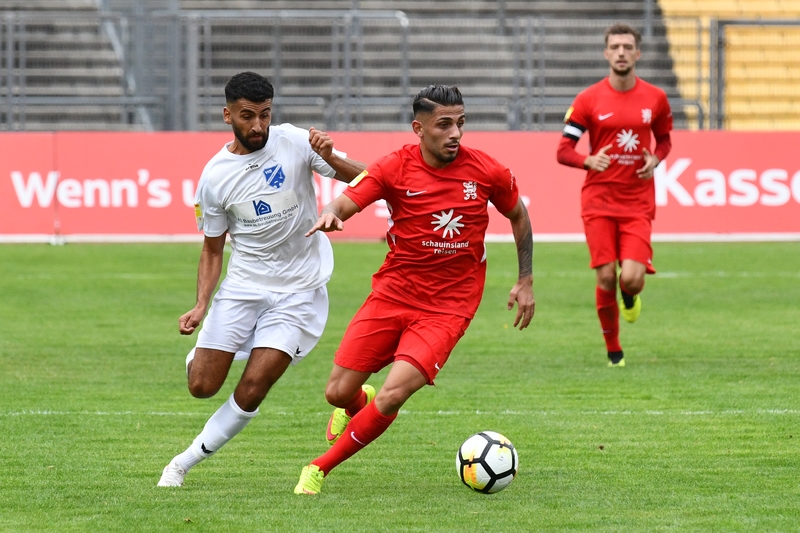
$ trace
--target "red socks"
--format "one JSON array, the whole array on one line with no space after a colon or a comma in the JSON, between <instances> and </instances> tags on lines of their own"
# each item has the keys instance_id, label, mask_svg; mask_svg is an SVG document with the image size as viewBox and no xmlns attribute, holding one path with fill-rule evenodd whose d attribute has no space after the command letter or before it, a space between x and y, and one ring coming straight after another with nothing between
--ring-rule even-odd
<instances>
[{"instance_id":1,"label":"red socks","mask_svg":"<svg viewBox=\"0 0 800 533\"><path fill-rule=\"evenodd\" d=\"M346 431L326 453L311 462L311 464L318 466L326 476L331 470L355 454L381 435L391 424L396 419L397 413L390 416L382 415L375 406L375 402L371 402L354 416L348 425Z\"/></svg>"},{"instance_id":2,"label":"red socks","mask_svg":"<svg viewBox=\"0 0 800 533\"><path fill-rule=\"evenodd\" d=\"M351 417L353 416L366 406L367 402L367 397L366 393L363 389L359 389L359 392L356 396L352 402L344 407L346 414Z\"/></svg>"},{"instance_id":3,"label":"red socks","mask_svg":"<svg viewBox=\"0 0 800 533\"><path fill-rule=\"evenodd\" d=\"M622 350L619 340L619 310L616 297L616 291L604 291L600 287L596 287L596 303L597 311L608 352L617 352Z\"/></svg>"}]
</instances>

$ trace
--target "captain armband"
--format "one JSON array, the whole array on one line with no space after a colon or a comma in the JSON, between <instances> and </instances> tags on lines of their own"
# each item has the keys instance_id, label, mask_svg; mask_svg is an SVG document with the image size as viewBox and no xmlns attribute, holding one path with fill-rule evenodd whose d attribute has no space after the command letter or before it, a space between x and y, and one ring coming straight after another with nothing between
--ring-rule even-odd
<instances>
[{"instance_id":1,"label":"captain armband","mask_svg":"<svg viewBox=\"0 0 800 533\"><path fill-rule=\"evenodd\" d=\"M567 122L563 130L563 136L574 140L577 142L586 130L586 128L577 123L573 122Z\"/></svg>"}]
</instances>

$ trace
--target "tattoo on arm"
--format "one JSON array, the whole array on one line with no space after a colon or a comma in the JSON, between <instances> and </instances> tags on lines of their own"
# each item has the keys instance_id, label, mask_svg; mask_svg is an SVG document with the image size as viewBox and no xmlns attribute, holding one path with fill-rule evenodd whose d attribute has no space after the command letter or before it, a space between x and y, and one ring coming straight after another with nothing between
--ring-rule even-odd
<instances>
[{"instance_id":1,"label":"tattoo on arm","mask_svg":"<svg viewBox=\"0 0 800 533\"><path fill-rule=\"evenodd\" d=\"M531 226L529 216L526 209L522 209L522 213L521 222L518 226L517 230L519 234L515 236L519 266L519 277L521 278L532 275L533 245Z\"/></svg>"}]
</instances>

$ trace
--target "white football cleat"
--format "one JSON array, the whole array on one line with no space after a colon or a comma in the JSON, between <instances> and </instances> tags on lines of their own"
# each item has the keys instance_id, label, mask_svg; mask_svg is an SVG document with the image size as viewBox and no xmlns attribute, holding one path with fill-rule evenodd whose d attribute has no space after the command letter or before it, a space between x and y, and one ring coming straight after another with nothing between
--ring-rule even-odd
<instances>
[{"instance_id":1,"label":"white football cleat","mask_svg":"<svg viewBox=\"0 0 800 533\"><path fill-rule=\"evenodd\" d=\"M160 487L178 487L182 486L187 470L183 469L176 461L171 461L164 469L161 477L157 485Z\"/></svg>"}]
</instances>

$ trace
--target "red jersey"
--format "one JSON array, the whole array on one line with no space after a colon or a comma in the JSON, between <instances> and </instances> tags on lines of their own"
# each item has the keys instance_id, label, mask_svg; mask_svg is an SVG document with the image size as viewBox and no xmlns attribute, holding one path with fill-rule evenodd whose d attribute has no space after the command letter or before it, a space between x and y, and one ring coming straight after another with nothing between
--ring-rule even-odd
<instances>
[{"instance_id":1,"label":"red jersey","mask_svg":"<svg viewBox=\"0 0 800 533\"><path fill-rule=\"evenodd\" d=\"M372 287L375 292L422 309L472 318L481 300L485 278L486 258L484 240L489 221L488 206L490 200L502 214L510 212L518 202L518 191L511 171L483 152L461 146L455 160L443 169L432 168L423 159L419 145L407 145L369 165L365 178L351 184L344 193L362 209L380 199L386 200L390 213L387 241L390 249L383 264L373 277Z\"/></svg>"},{"instance_id":2,"label":"red jersey","mask_svg":"<svg viewBox=\"0 0 800 533\"><path fill-rule=\"evenodd\" d=\"M604 172L588 171L582 190L582 216L617 216L646 215L652 220L655 216L655 188L653 179L640 179L635 172L644 165L642 152L645 148L653 154L651 131L658 138L669 134L672 129L672 114L665 91L636 77L635 87L625 92L616 91L611 85L609 79L605 78L578 94L565 117L564 135L577 141L585 130L589 132L590 153L595 153L604 146L611 145L607 153L611 158L610 166ZM666 154L658 154L662 160Z\"/></svg>"}]
</instances>

